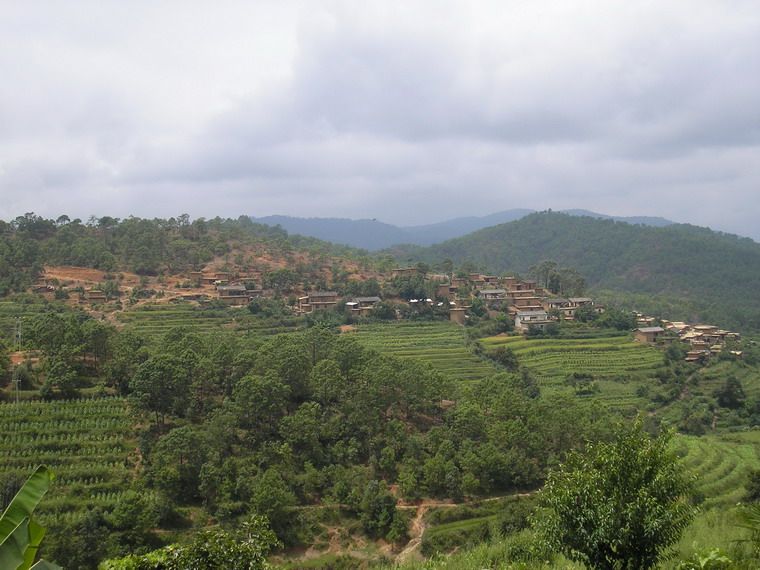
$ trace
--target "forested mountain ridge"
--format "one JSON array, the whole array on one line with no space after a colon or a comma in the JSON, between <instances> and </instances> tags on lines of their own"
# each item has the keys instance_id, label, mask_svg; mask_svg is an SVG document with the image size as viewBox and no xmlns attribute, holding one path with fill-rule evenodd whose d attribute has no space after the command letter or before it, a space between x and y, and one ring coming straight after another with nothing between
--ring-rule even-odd
<instances>
[{"instance_id":1,"label":"forested mountain ridge","mask_svg":"<svg viewBox=\"0 0 760 570\"><path fill-rule=\"evenodd\" d=\"M166 219L147 219L132 217L121 220L107 216L84 221L63 216L55 220L28 213L8 222L0 220L0 296L27 289L41 275L44 265L66 265L97 269L107 272L128 271L145 276L180 273L200 268L215 259L224 264L260 265L272 268L276 265L318 270L334 262L341 265L366 253L308 237L291 236L284 229L255 223L244 215L237 219L199 218L191 221L187 215Z\"/></svg>"},{"instance_id":2,"label":"forested mountain ridge","mask_svg":"<svg viewBox=\"0 0 760 570\"><path fill-rule=\"evenodd\" d=\"M484 228L518 220L536 211L522 208L505 210L488 215L460 217L430 224L411 226L398 226L371 219L321 218L305 218L277 215L250 219L255 222L272 226L279 226L289 232L341 244L372 250L377 250L400 244L410 244L426 246L463 236ZM674 223L669 220L659 217L617 217L584 210L567 210L567 214L620 221L632 224L641 224L661 227Z\"/></svg>"},{"instance_id":3,"label":"forested mountain ridge","mask_svg":"<svg viewBox=\"0 0 760 570\"><path fill-rule=\"evenodd\" d=\"M593 291L613 291L617 301L678 319L701 318L752 331L760 330L760 245L752 240L684 224L676 224L663 227L640 226L588 217L578 217L556 212L535 213L513 222L489 228L427 248L396 248L391 252L399 259L421 261L436 264L448 259L458 266L469 262L475 268L495 273L510 271L528 273L531 267L548 258L563 266L577 268Z\"/></svg>"}]
</instances>

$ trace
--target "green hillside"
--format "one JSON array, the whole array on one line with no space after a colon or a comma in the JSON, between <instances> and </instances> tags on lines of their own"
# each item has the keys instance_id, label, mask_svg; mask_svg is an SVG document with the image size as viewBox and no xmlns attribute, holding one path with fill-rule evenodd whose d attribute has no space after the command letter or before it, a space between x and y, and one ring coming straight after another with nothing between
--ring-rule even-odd
<instances>
[{"instance_id":1,"label":"green hillside","mask_svg":"<svg viewBox=\"0 0 760 570\"><path fill-rule=\"evenodd\" d=\"M557 261L561 266L575 268L583 275L592 291L611 291L616 300L649 311L680 319L700 318L747 330L760 331L760 245L750 239L714 232L708 229L679 224L658 228L634 225L552 212L532 214L518 221L492 227L424 249L395 250L394 254L403 259L415 258L434 264L450 259L457 267L469 263L476 268L498 273L509 271L527 273L531 267L546 259Z\"/></svg>"}]
</instances>

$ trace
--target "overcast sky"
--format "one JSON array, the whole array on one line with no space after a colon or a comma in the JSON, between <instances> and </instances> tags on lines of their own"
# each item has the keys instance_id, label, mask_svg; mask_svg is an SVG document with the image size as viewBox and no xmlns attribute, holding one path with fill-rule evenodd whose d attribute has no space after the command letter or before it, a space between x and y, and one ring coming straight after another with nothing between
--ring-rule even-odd
<instances>
[{"instance_id":1,"label":"overcast sky","mask_svg":"<svg viewBox=\"0 0 760 570\"><path fill-rule=\"evenodd\" d=\"M560 1L301 2L265 1L0 1L0 218L8 219L31 210L46 216L170 216L186 212L195 217L282 214L301 216L371 217L398 224L422 223L519 207L542 209L584 208L615 215L657 215L760 238L760 4L755 0Z\"/></svg>"}]
</instances>

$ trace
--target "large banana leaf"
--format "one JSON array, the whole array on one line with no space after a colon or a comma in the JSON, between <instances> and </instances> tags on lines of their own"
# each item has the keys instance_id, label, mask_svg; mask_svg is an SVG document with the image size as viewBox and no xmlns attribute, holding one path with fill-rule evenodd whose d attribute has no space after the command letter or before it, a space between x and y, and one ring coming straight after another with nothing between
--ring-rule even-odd
<instances>
[{"instance_id":1,"label":"large banana leaf","mask_svg":"<svg viewBox=\"0 0 760 570\"><path fill-rule=\"evenodd\" d=\"M9 533L4 538L0 544L0 568L5 569L12 569L14 570L24 565L25 560L25 552L28 546L29 540L28 526L29 520L27 517Z\"/></svg>"},{"instance_id":2,"label":"large banana leaf","mask_svg":"<svg viewBox=\"0 0 760 570\"><path fill-rule=\"evenodd\" d=\"M28 569L33 564L39 546L45 533L45 529L36 523L30 520L31 515L48 489L54 477L52 473L45 466L39 466L15 496L0 518L0 557L4 555L4 550L19 550L23 556L22 561L14 566L2 564L1 568ZM23 528L23 536L19 534L19 528ZM11 552L7 556L16 557L15 553Z\"/></svg>"}]
</instances>

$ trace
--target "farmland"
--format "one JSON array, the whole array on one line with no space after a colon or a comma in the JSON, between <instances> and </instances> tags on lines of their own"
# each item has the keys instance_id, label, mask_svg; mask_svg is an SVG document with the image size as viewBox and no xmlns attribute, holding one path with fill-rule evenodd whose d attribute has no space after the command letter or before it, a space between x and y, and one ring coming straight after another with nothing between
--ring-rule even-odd
<instances>
[{"instance_id":1,"label":"farmland","mask_svg":"<svg viewBox=\"0 0 760 570\"><path fill-rule=\"evenodd\" d=\"M513 350L519 362L549 381L558 381L575 372L592 374L598 378L612 377L650 372L662 362L662 351L631 341L628 336L619 336L608 338L580 339L528 339L518 336L497 336L480 340L486 349L492 349L498 346L507 346Z\"/></svg>"},{"instance_id":2,"label":"farmland","mask_svg":"<svg viewBox=\"0 0 760 570\"><path fill-rule=\"evenodd\" d=\"M149 338L158 338L173 328L180 326L187 327L198 333L213 333L228 330L242 331L262 336L290 331L297 327L300 321L294 316L275 321L253 316L244 308L234 308L214 306L202 306L187 302L177 303L154 303L142 305L117 314L117 320L128 328Z\"/></svg>"},{"instance_id":3,"label":"farmland","mask_svg":"<svg viewBox=\"0 0 760 570\"><path fill-rule=\"evenodd\" d=\"M745 486L748 474L751 470L760 469L760 431L749 431L699 437L678 436L675 442L676 449L683 457L683 465L697 476L697 489L705 497L704 507L730 506L742 501L746 492Z\"/></svg>"},{"instance_id":4,"label":"farmland","mask_svg":"<svg viewBox=\"0 0 760 570\"><path fill-rule=\"evenodd\" d=\"M357 327L357 336L362 344L379 352L429 363L437 370L454 379L469 381L482 379L498 371L496 367L489 362L474 355L465 344L462 327L446 322L400 322L389 324L366 324Z\"/></svg>"},{"instance_id":5,"label":"farmland","mask_svg":"<svg viewBox=\"0 0 760 570\"><path fill-rule=\"evenodd\" d=\"M45 463L56 475L52 492L45 497L40 507L40 518L44 524L55 524L59 518L70 522L91 506L112 507L118 500L130 477L128 461L131 427L126 411L126 402L118 397L75 401L6 403L0 405L0 471L5 489L12 487L28 476L37 465Z\"/></svg>"}]
</instances>

